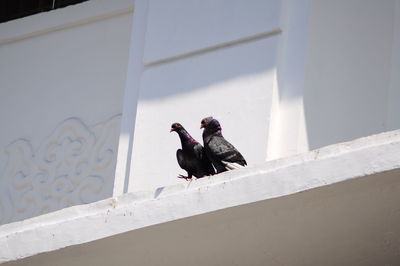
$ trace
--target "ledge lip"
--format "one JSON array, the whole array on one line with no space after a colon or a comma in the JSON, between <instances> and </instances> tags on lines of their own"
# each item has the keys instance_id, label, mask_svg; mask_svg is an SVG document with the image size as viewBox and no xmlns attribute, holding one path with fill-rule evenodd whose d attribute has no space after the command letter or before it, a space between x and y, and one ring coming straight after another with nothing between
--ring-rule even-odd
<instances>
[{"instance_id":1,"label":"ledge lip","mask_svg":"<svg viewBox=\"0 0 400 266\"><path fill-rule=\"evenodd\" d=\"M313 151L263 163L213 176L171 186L157 188L153 191L134 192L88 204L75 206L25 220L11 223L0 226L0 246L2 250L0 257L0 263L19 259L69 246L88 242L137 229L149 226L209 212L259 201L282 197L289 195L332 184L400 168L400 130L395 130L321 148Z\"/></svg>"}]
</instances>

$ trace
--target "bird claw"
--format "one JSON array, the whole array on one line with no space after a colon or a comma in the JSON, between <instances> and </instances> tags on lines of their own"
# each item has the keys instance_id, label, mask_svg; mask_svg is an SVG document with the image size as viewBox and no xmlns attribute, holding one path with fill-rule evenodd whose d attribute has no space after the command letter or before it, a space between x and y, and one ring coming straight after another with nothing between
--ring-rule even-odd
<instances>
[{"instance_id":1,"label":"bird claw","mask_svg":"<svg viewBox=\"0 0 400 266\"><path fill-rule=\"evenodd\" d=\"M195 178L190 178L186 176L180 175L179 175L176 177L183 179L185 179L187 181L191 181Z\"/></svg>"}]
</instances>

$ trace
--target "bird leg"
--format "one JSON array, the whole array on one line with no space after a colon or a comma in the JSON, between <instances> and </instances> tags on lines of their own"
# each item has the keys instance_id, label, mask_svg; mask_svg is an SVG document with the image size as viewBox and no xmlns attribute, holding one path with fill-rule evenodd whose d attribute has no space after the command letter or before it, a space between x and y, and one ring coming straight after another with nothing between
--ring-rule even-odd
<instances>
[{"instance_id":1,"label":"bird leg","mask_svg":"<svg viewBox=\"0 0 400 266\"><path fill-rule=\"evenodd\" d=\"M197 178L188 177L183 175L179 175L176 177L184 179L187 181L191 181Z\"/></svg>"}]
</instances>

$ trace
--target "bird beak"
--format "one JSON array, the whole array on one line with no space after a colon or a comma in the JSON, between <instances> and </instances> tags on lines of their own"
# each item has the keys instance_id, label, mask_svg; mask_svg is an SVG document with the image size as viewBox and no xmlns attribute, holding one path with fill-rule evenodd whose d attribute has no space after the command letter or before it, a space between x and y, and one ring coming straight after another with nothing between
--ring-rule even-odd
<instances>
[{"instance_id":1,"label":"bird beak","mask_svg":"<svg viewBox=\"0 0 400 266\"><path fill-rule=\"evenodd\" d=\"M172 127L170 130L170 133L174 131L175 131Z\"/></svg>"},{"instance_id":2,"label":"bird beak","mask_svg":"<svg viewBox=\"0 0 400 266\"><path fill-rule=\"evenodd\" d=\"M200 126L200 129L204 128L204 125L202 123Z\"/></svg>"}]
</instances>

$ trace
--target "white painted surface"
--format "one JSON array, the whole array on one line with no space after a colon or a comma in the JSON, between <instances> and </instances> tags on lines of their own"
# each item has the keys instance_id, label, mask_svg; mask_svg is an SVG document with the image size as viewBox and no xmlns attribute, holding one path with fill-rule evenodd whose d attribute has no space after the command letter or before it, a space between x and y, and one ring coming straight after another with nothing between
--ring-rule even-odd
<instances>
[{"instance_id":1,"label":"white painted surface","mask_svg":"<svg viewBox=\"0 0 400 266\"><path fill-rule=\"evenodd\" d=\"M398 173L400 166L400 130L368 137L346 143L338 144L293 157L264 163L254 167L250 167L191 182L186 184L160 188L153 192L143 193L130 193L119 197L81 206L76 206L21 222L4 225L0 227L1 262L19 259L46 251L51 251L68 246L87 242L144 227L195 215L263 200L274 199L269 203L278 202L303 193L297 193L315 188L322 187L351 179L369 180L369 175L376 175L375 180L381 180L385 188L380 190L379 198L398 195L398 180L395 186L389 184L396 179L395 174L389 183L385 183L385 178L379 175L386 173ZM368 234L379 238L379 242L387 245L370 248L392 254L391 248L396 248L397 241L392 237L375 233L391 233L395 231L382 231L385 226L399 224L389 218L395 218L398 211L397 205L392 202L384 208L377 209L371 217L380 221L374 228L369 227ZM349 188L345 194L321 192L325 201L334 198L327 215L334 216L343 205L351 206L354 198L370 198L371 179L365 187L367 192L362 195L358 193L360 186L342 184L341 188ZM348 231L357 235L354 241L359 241L363 231L358 232L357 228L367 230L364 226L339 217L353 217L352 211L361 211L355 208L346 210L349 214L335 218L340 222L339 230L345 232L348 225L355 229ZM327 239L317 237L313 245L316 252L328 241L334 249L345 243L353 243L337 239L332 243ZM269 250L280 253L280 259L302 257L294 247L287 255L287 249L280 250L274 249ZM297 214L317 203L310 200L295 209ZM221 220L229 227L236 223L236 218L225 217ZM292 238L295 243L311 244L305 237L300 239ZM309 222L323 226L319 223L324 216L316 216ZM335 233L328 230L317 230L316 236L328 234ZM388 219L379 219L379 210L385 210L385 215L389 215ZM291 221L279 217L276 226ZM335 259L347 259L341 256L337 257L335 252L328 252ZM296 217L300 227L307 219ZM372 208L363 208L362 213L371 213ZM281 213L282 209L275 209L273 217ZM250 225L248 233L252 234L253 230L258 230ZM281 236L273 235L278 239L283 240L284 230ZM164 253L158 248L156 257ZM114 244L113 254L119 250ZM369 250L369 245L358 248ZM202 229L193 227L194 232ZM173 247L179 249L179 242ZM309 256L303 257L307 263ZM345 197L345 201L337 205ZM318 254L310 251L313 256ZM348 258L353 258L354 252ZM357 254L356 259L362 259ZM226 259L231 257L221 256ZM141 258L147 258L143 254ZM255 247L256 252L260 250Z\"/></svg>"},{"instance_id":2,"label":"white painted surface","mask_svg":"<svg viewBox=\"0 0 400 266\"><path fill-rule=\"evenodd\" d=\"M393 34L392 53L391 69L390 78L390 85L388 99L388 106L387 129L392 130L400 128L400 91L400 47L400 1L395 1L394 18Z\"/></svg>"},{"instance_id":3,"label":"white painted surface","mask_svg":"<svg viewBox=\"0 0 400 266\"><path fill-rule=\"evenodd\" d=\"M278 78L276 92L276 103L272 121L268 158L278 158L335 143L346 141L376 133L399 128L398 118L400 113L398 106L400 91L398 70L399 61L399 0L380 1L323 1L283 1L282 32L282 39L278 61Z\"/></svg>"},{"instance_id":4,"label":"white painted surface","mask_svg":"<svg viewBox=\"0 0 400 266\"><path fill-rule=\"evenodd\" d=\"M211 115L220 121L223 129L223 134L243 155L249 164L265 161L273 81L275 76L275 61L278 36L271 37L219 50L148 68L143 73L137 113L134 141L132 173L129 191L150 190L163 185L169 185L182 182L176 175L187 173L178 166L176 159L176 150L181 146L178 135L169 133L170 125L175 122L181 123L196 140L203 144L200 127L201 119Z\"/></svg>"},{"instance_id":5,"label":"white painted surface","mask_svg":"<svg viewBox=\"0 0 400 266\"><path fill-rule=\"evenodd\" d=\"M309 148L313 149L327 145L385 131L386 125L388 98L392 60L393 26L395 20L394 13L396 1L387 1L361 0L347 1L343 0L335 1L318 0L313 2L310 20L308 55L305 78L304 112Z\"/></svg>"},{"instance_id":6,"label":"white painted surface","mask_svg":"<svg viewBox=\"0 0 400 266\"><path fill-rule=\"evenodd\" d=\"M282 15L281 22L282 32L278 52L278 67L277 78L274 90L273 109L271 115L271 120L270 133L268 141L267 159L269 160L301 153L309 150L304 114L304 104L303 99L304 93L306 64L308 56L307 52L309 36L309 22L311 5L311 1L307 0L287 0L282 2Z\"/></svg>"},{"instance_id":7,"label":"white painted surface","mask_svg":"<svg viewBox=\"0 0 400 266\"><path fill-rule=\"evenodd\" d=\"M125 84L127 57L129 39L130 19L129 14L110 19L63 30L13 43L0 45L2 90L0 119L1 123L8 126L2 129L0 141L2 146L18 137L28 138L35 143L39 143L60 122L69 117L78 117L89 124L95 124L113 115L121 113L123 88Z\"/></svg>"},{"instance_id":8,"label":"white painted surface","mask_svg":"<svg viewBox=\"0 0 400 266\"><path fill-rule=\"evenodd\" d=\"M117 195L127 191L152 190L162 185L185 184L175 176L183 172L176 163L175 152L180 144L177 136L168 132L172 122L181 122L198 141L202 143L199 122L201 118L212 115L221 121L225 137L241 151L250 164L260 163L268 159L283 157L303 151L397 127L398 69L398 42L399 0L378 1L290 1L238 1L166 1L154 0L137 2L149 7L137 9L136 28L130 29L132 2L127 0L110 1L94 0L83 4L40 14L0 25L0 73L2 78L1 91L0 122L4 125L0 137L0 149L17 139L27 139L35 152L56 127L68 118L77 117L89 128L123 111L119 149L119 165L113 193ZM0 154L0 169L5 169L7 156Z\"/></svg>"},{"instance_id":9,"label":"white painted surface","mask_svg":"<svg viewBox=\"0 0 400 266\"><path fill-rule=\"evenodd\" d=\"M397 265L400 260L399 245L400 236L398 203L400 199L400 181L398 177L400 170L394 170L323 187L271 200L264 200L253 203L177 220L132 231L106 238L2 264L4 266L73 266L94 265L98 266L121 265L131 265L218 266L222 265L299 266L321 265L328 266L347 265L358 266Z\"/></svg>"},{"instance_id":10,"label":"white painted surface","mask_svg":"<svg viewBox=\"0 0 400 266\"><path fill-rule=\"evenodd\" d=\"M281 3L277 0L252 0L248 1L238 0L205 0L201 1L193 0L187 0L183 1L179 0L149 0L149 7L148 26L146 36L146 44L144 58L144 62L148 63L202 49L222 43L226 43L246 37L274 30L279 28L280 8Z\"/></svg>"},{"instance_id":11,"label":"white painted surface","mask_svg":"<svg viewBox=\"0 0 400 266\"><path fill-rule=\"evenodd\" d=\"M147 191L160 186L180 183L183 181L176 178L178 174L186 174L177 163L175 154L180 145L179 137L169 133L170 125L175 122L179 122L202 144L202 139L199 127L202 118L212 115L221 122L224 136L238 148L250 164L265 161L266 156L273 83L275 79L276 69L276 57L279 34L280 1L204 1L200 3L195 1L160 1L154 0L149 3L143 62L146 67L141 78L133 145L128 191Z\"/></svg>"},{"instance_id":12,"label":"white painted surface","mask_svg":"<svg viewBox=\"0 0 400 266\"><path fill-rule=\"evenodd\" d=\"M10 43L29 38L50 33L51 32L73 27L84 24L106 19L125 14L131 13L133 8L133 0L117 0L113 1L103 0L92 0L74 5L68 6L65 8L57 9L50 12L44 12L26 17L1 23L0 40L0 44Z\"/></svg>"},{"instance_id":13,"label":"white painted surface","mask_svg":"<svg viewBox=\"0 0 400 266\"><path fill-rule=\"evenodd\" d=\"M134 162L132 160L133 138L136 120L136 114L139 91L143 69L143 56L145 43L145 35L147 24L148 3L147 0L136 0L131 32L131 38L130 42L131 46L129 52L128 65L126 82L123 100L123 109L119 141L118 146L118 151L114 186L112 196L118 196L127 192L129 181L131 166Z\"/></svg>"},{"instance_id":14,"label":"white painted surface","mask_svg":"<svg viewBox=\"0 0 400 266\"><path fill-rule=\"evenodd\" d=\"M1 192L0 207L0 219L1 223L29 217L71 205L91 202L111 196L113 185L117 143L119 132L119 119L111 119L121 114L130 36L132 6L128 6L126 1L121 0L113 7L102 1L91 1L81 5L77 5L35 15L18 20L0 24L0 122L2 126L0 137L1 168L0 173ZM82 187L93 192L90 197L82 196ZM101 164L109 160L107 166ZM108 129L99 130L103 126ZM91 178L94 182L86 182Z\"/></svg>"},{"instance_id":15,"label":"white painted surface","mask_svg":"<svg viewBox=\"0 0 400 266\"><path fill-rule=\"evenodd\" d=\"M120 121L120 116L118 115L92 127L88 127L79 118L70 118L61 122L51 134L37 148L27 139L18 139L11 143L5 148L6 162L0 177L0 224L25 219L74 205L88 203L110 197L113 186L115 167L115 160Z\"/></svg>"}]
</instances>

